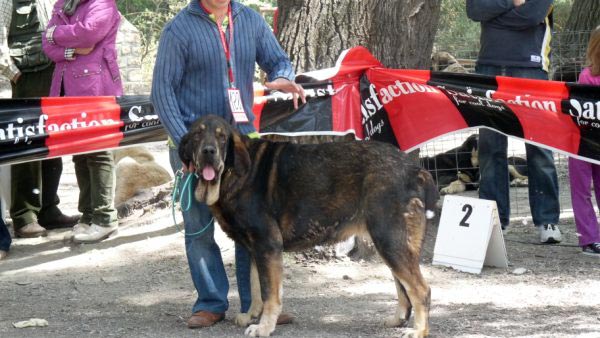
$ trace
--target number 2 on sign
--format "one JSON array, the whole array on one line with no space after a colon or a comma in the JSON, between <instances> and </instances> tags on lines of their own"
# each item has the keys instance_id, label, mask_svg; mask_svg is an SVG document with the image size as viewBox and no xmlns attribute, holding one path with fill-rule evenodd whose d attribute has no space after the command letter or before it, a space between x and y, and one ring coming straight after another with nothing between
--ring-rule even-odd
<instances>
[{"instance_id":1,"label":"number 2 on sign","mask_svg":"<svg viewBox=\"0 0 600 338\"><path fill-rule=\"evenodd\" d=\"M465 212L465 214L459 224L460 226L469 227L469 223L467 223L467 221L471 214L473 210L473 207L469 204L465 204L462 209L463 212Z\"/></svg>"}]
</instances>

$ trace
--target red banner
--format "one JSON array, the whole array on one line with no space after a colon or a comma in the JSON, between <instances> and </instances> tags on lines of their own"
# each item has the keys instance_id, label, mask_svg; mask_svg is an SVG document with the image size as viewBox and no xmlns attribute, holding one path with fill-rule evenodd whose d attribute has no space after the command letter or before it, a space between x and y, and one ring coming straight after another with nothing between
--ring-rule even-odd
<instances>
[{"instance_id":1,"label":"red banner","mask_svg":"<svg viewBox=\"0 0 600 338\"><path fill-rule=\"evenodd\" d=\"M383 68L362 46L345 52L334 68L308 73L299 77L304 83L318 83L311 87L310 94L325 90L337 82L329 99L317 101L311 100L296 112L291 112L273 124L269 117L285 110L291 103L286 106L278 101L278 109L273 110L268 99L262 106L261 132L301 131L297 127L313 124L305 122L320 114L322 126L312 129L320 131L330 130L340 132L351 130L360 138L384 141L397 145L403 150L410 151L434 139L449 133L472 128L490 128L515 138L575 157L600 164L600 87L553 81L438 72L422 70L400 70ZM338 123L342 115L344 123ZM330 116L327 121L321 116Z\"/></svg>"},{"instance_id":2,"label":"red banner","mask_svg":"<svg viewBox=\"0 0 600 338\"><path fill-rule=\"evenodd\" d=\"M303 85L309 97L307 103L294 111L290 95L260 89L255 90L255 124L261 133L299 133L308 134L353 132L360 138L388 142L408 151L445 134L471 128L490 128L515 138L600 164L600 87L561 82L412 70L385 69L365 48L359 47L344 51L335 67L298 75L297 81ZM0 165L71 154L82 153L166 139L166 134L147 95L116 97L77 97L14 99L0 99Z\"/></svg>"},{"instance_id":3,"label":"red banner","mask_svg":"<svg viewBox=\"0 0 600 338\"><path fill-rule=\"evenodd\" d=\"M0 164L7 164L67 155L115 148L134 144L166 140L166 134L147 96L127 96L123 97L52 97L24 99L0 99Z\"/></svg>"}]
</instances>

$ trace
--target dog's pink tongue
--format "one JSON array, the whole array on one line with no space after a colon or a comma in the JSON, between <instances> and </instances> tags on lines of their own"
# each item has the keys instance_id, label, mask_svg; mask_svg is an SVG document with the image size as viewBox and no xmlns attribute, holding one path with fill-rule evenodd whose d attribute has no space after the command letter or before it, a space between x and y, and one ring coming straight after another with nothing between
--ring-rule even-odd
<instances>
[{"instance_id":1,"label":"dog's pink tongue","mask_svg":"<svg viewBox=\"0 0 600 338\"><path fill-rule=\"evenodd\" d=\"M213 167L211 166L207 166L203 168L202 173L204 180L209 181L213 180L215 177L215 171Z\"/></svg>"}]
</instances>

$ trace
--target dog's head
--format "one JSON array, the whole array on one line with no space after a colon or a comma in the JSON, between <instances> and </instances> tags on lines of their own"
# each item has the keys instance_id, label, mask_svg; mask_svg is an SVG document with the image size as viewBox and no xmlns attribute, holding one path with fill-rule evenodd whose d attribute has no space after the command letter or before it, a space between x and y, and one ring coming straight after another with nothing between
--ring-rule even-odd
<instances>
[{"instance_id":1,"label":"dog's head","mask_svg":"<svg viewBox=\"0 0 600 338\"><path fill-rule=\"evenodd\" d=\"M199 201L211 205L218 201L223 178L230 174L238 178L246 174L250 166L250 160L247 148L248 138L239 134L228 122L218 116L208 115L200 118L193 124L186 135L182 138L179 148L179 155L181 160L189 169L198 175L199 181L195 191L195 198Z\"/></svg>"}]
</instances>

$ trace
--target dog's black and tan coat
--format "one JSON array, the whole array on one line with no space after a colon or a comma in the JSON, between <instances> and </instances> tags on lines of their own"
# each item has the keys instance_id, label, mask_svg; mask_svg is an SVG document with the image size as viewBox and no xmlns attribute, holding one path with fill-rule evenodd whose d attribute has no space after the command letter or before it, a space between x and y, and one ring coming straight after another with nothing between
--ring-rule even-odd
<instances>
[{"instance_id":1,"label":"dog's black and tan coat","mask_svg":"<svg viewBox=\"0 0 600 338\"><path fill-rule=\"evenodd\" d=\"M416 337L427 336L430 299L430 290L420 271L419 260L427 219L431 217L439 196L431 176L395 147L380 142L338 142L315 145L303 145L254 139L241 135L222 119L215 116L208 116L197 120L182 140L179 151L182 162L201 177L195 191L196 199L207 204L223 229L232 239L248 248L253 258L252 278L253 302L248 314L239 314L236 323L247 326L254 318L260 317L259 323L248 327L245 333L251 336L268 336L274 331L282 306L282 251L301 250L319 244L336 242L358 233L369 234L377 250L395 277L398 299L397 313L384 322L388 327L406 326L414 307L414 329L405 329L405 334Z\"/></svg>"}]
</instances>

